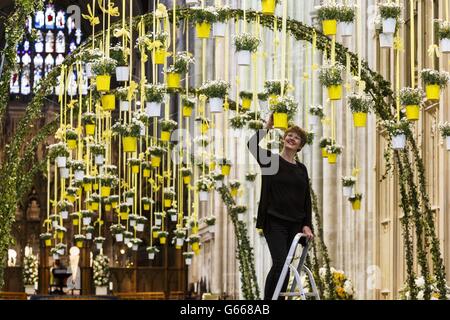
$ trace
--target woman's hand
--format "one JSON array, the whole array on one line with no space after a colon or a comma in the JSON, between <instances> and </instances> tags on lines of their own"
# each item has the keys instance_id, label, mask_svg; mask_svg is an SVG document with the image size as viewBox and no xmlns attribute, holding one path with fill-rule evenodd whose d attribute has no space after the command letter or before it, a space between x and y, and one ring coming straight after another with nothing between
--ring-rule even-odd
<instances>
[{"instance_id":1,"label":"woman's hand","mask_svg":"<svg viewBox=\"0 0 450 320\"><path fill-rule=\"evenodd\" d=\"M302 230L302 231L306 236L308 240L312 240L314 237L314 236L311 229L309 228L311 227L305 226L304 226Z\"/></svg>"},{"instance_id":2,"label":"woman's hand","mask_svg":"<svg viewBox=\"0 0 450 320\"><path fill-rule=\"evenodd\" d=\"M273 112L269 117L267 121L266 120L266 124L265 128L268 129L272 129L273 127Z\"/></svg>"}]
</instances>

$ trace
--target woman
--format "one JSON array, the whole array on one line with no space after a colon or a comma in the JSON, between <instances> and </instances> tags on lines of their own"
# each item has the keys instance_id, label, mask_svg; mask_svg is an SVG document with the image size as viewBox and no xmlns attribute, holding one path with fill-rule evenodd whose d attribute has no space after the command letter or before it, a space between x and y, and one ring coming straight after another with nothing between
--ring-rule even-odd
<instances>
[{"instance_id":1,"label":"woman","mask_svg":"<svg viewBox=\"0 0 450 320\"><path fill-rule=\"evenodd\" d=\"M261 168L262 176L261 192L256 227L262 229L267 242L273 263L272 267L266 279L264 299L268 300L272 298L274 292L290 247L295 235L300 232L304 233L309 240L313 239L311 202L308 173L305 165L295 160L296 154L302 149L306 142L306 132L297 126L292 126L285 131L283 138L283 148L281 154L273 154L268 150L259 147L259 143L273 126L273 114L267 122L265 129L258 130L248 143L249 150L256 159ZM281 291L286 291L289 277L287 277Z\"/></svg>"}]
</instances>

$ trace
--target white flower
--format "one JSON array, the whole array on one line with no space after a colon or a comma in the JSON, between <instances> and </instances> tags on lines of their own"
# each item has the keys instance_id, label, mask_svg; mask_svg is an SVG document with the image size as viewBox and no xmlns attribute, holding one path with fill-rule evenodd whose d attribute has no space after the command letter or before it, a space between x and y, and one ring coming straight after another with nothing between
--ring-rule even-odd
<instances>
[{"instance_id":1,"label":"white flower","mask_svg":"<svg viewBox=\"0 0 450 320\"><path fill-rule=\"evenodd\" d=\"M353 286L351 281L350 280L346 280L343 287L345 292L349 295L353 295Z\"/></svg>"},{"instance_id":2,"label":"white flower","mask_svg":"<svg viewBox=\"0 0 450 320\"><path fill-rule=\"evenodd\" d=\"M425 291L421 290L418 292L417 299L420 300L424 300L424 292Z\"/></svg>"},{"instance_id":3,"label":"white flower","mask_svg":"<svg viewBox=\"0 0 450 320\"><path fill-rule=\"evenodd\" d=\"M424 287L425 283L425 281L423 277L422 276L420 277L416 279L415 278L415 283L417 287L422 288Z\"/></svg>"},{"instance_id":4,"label":"white flower","mask_svg":"<svg viewBox=\"0 0 450 320\"><path fill-rule=\"evenodd\" d=\"M322 266L319 270L319 274L321 278L325 278L326 276L326 269L323 267Z\"/></svg>"}]
</instances>

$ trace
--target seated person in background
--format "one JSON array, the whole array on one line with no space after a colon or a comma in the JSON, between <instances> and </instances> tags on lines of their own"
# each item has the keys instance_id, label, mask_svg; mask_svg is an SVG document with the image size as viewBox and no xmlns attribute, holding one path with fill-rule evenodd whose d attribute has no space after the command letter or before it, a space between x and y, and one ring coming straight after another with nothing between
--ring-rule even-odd
<instances>
[{"instance_id":1,"label":"seated person in background","mask_svg":"<svg viewBox=\"0 0 450 320\"><path fill-rule=\"evenodd\" d=\"M50 281L51 289L53 289L50 294L64 294L62 290L62 289L64 285L65 279L68 276L63 276L63 274L65 275L67 270L63 263L58 259L54 261L54 265L50 270Z\"/></svg>"}]
</instances>

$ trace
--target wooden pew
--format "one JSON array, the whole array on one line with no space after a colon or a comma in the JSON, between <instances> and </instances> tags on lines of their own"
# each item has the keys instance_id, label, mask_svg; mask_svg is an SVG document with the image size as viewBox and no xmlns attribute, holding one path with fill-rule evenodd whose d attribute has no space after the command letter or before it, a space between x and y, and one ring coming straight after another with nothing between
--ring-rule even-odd
<instances>
[{"instance_id":1,"label":"wooden pew","mask_svg":"<svg viewBox=\"0 0 450 320\"><path fill-rule=\"evenodd\" d=\"M0 292L0 300L27 300L27 294L24 292Z\"/></svg>"}]
</instances>

